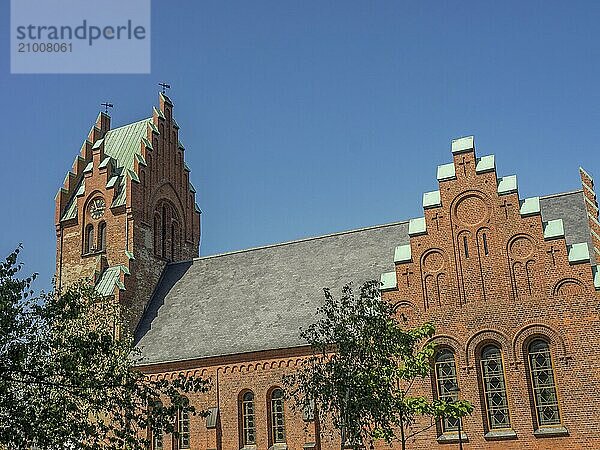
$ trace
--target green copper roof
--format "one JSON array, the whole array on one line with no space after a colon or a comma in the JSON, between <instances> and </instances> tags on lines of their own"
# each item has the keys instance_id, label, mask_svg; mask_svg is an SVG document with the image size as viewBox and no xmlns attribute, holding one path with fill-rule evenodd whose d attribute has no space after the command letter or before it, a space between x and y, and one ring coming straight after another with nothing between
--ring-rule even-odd
<instances>
[{"instance_id":1,"label":"green copper roof","mask_svg":"<svg viewBox=\"0 0 600 450\"><path fill-rule=\"evenodd\" d=\"M95 142L92 148L97 149L103 144L106 158L100 163L100 168L106 168L111 161L113 165L113 173L107 184L107 188L115 188L117 193L110 207L124 206L126 200L126 183L123 175L127 174L133 181L140 182L134 171L135 167L134 163L135 159L141 164L145 165L146 163L140 152L140 143L146 140L148 123L152 125L152 119L147 118L140 121L110 130L105 134L104 138ZM82 178L75 194L70 201L61 220L75 219L77 215L76 196L85 194L85 185ZM89 162L83 172L92 172L93 162Z\"/></svg>"},{"instance_id":2,"label":"green copper roof","mask_svg":"<svg viewBox=\"0 0 600 450\"><path fill-rule=\"evenodd\" d=\"M541 212L540 201L539 197L534 197L530 198L520 200L520 212L521 216L526 216L538 214Z\"/></svg>"},{"instance_id":3,"label":"green copper roof","mask_svg":"<svg viewBox=\"0 0 600 450\"><path fill-rule=\"evenodd\" d=\"M578 243L567 246L568 252L568 259L570 263L578 263L588 261L590 260L589 248L587 243Z\"/></svg>"},{"instance_id":4,"label":"green copper roof","mask_svg":"<svg viewBox=\"0 0 600 450\"><path fill-rule=\"evenodd\" d=\"M383 291L384 290L388 290L395 289L397 286L396 272L394 271L392 272L383 273L380 278L381 285L380 289Z\"/></svg>"},{"instance_id":5,"label":"green copper roof","mask_svg":"<svg viewBox=\"0 0 600 450\"><path fill-rule=\"evenodd\" d=\"M128 269L121 265L110 267L105 270L95 286L95 289L98 294L102 296L108 296L113 295L115 287L117 287L121 290L125 290L124 286L120 279L121 272L128 274Z\"/></svg>"},{"instance_id":6,"label":"green copper roof","mask_svg":"<svg viewBox=\"0 0 600 450\"><path fill-rule=\"evenodd\" d=\"M106 155L114 158L117 162L117 166L129 169L134 169L134 159L135 155L140 153L140 142L147 134L147 127L148 123L152 119L145 119L140 121L117 128L108 131L104 138L104 150Z\"/></svg>"},{"instance_id":7,"label":"green copper roof","mask_svg":"<svg viewBox=\"0 0 600 450\"><path fill-rule=\"evenodd\" d=\"M412 258L411 248L410 244L405 244L407 245L402 245L398 246L395 248L394 257L394 262L397 263L409 262Z\"/></svg>"}]
</instances>

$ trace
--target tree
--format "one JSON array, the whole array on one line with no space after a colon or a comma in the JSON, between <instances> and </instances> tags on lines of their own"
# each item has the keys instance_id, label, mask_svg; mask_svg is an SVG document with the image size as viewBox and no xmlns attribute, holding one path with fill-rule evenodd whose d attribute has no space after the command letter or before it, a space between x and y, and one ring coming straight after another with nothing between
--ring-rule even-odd
<instances>
[{"instance_id":1,"label":"tree","mask_svg":"<svg viewBox=\"0 0 600 450\"><path fill-rule=\"evenodd\" d=\"M394 306L382 299L378 282L372 281L362 285L358 296L354 294L351 285L344 286L340 299L335 299L328 289L324 289L325 301L318 311L319 320L300 332L312 349L312 355L303 361L302 366L294 373L284 377L284 382L296 408L307 408L311 404L322 417L328 417L341 436L341 448L371 445L376 438L390 443L399 438L404 449L409 438L425 429L414 430L417 416L431 416L431 427L436 419L444 416L461 417L473 411L471 406L467 401L446 402L437 400L432 401L423 396L411 396L410 392L415 380L430 375L434 344L425 342L434 335L434 326L428 323L406 331L396 319Z\"/></svg>"},{"instance_id":2,"label":"tree","mask_svg":"<svg viewBox=\"0 0 600 450\"><path fill-rule=\"evenodd\" d=\"M139 355L130 336L118 332L120 323L119 306L112 302L98 297L88 283L82 282L59 293L34 295L31 285L35 277L17 278L22 265L18 263L19 248L0 263L0 448L25 449L34 445L40 449L70 448L115 450L122 449L140 450L148 447L148 430L176 434L175 417L179 410L193 414L199 414L187 399L186 394L207 391L207 381L194 377L180 376L173 380L151 381L135 367Z\"/></svg>"}]
</instances>

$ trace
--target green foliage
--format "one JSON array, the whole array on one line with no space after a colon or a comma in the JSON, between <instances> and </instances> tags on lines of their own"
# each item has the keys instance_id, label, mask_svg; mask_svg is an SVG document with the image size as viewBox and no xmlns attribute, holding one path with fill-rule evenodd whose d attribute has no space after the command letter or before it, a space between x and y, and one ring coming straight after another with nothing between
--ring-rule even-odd
<instances>
[{"instance_id":1,"label":"green foliage","mask_svg":"<svg viewBox=\"0 0 600 450\"><path fill-rule=\"evenodd\" d=\"M180 376L173 380L151 381L134 367L139 358L130 336L119 332L121 325L118 306L114 302L99 298L88 284L82 282L60 293L33 295L31 284L34 277L19 279L18 248L0 266L0 448L26 449L34 444L41 449L60 448L141 450L148 448L147 429L160 430L166 433L174 433L175 417L178 409L186 410L193 414L197 413L184 394L207 391L207 382L199 378Z\"/></svg>"},{"instance_id":2,"label":"green foliage","mask_svg":"<svg viewBox=\"0 0 600 450\"><path fill-rule=\"evenodd\" d=\"M305 408L313 403L320 416L329 418L342 437L342 446L346 443L365 445L376 439L382 439L389 443L399 438L405 446L408 438L420 431L409 431L414 425L417 416L441 417L446 416L462 417L473 410L468 402L447 403L409 394L415 380L431 375L431 361L435 350L433 343L426 343L435 333L434 326L430 323L405 331L395 317L395 307L381 298L378 282L372 281L361 286L360 295L355 295L350 285L344 287L340 298L334 298L328 289L324 290L325 302L318 312L320 319L300 334L311 346L313 353L294 374L284 377L284 383L297 408Z\"/></svg>"}]
</instances>

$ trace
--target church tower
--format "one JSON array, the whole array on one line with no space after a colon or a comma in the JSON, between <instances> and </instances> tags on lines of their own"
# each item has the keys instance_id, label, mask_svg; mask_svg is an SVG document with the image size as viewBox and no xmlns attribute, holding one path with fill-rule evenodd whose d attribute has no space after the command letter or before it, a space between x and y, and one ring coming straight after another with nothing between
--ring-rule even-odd
<instances>
[{"instance_id":1,"label":"church tower","mask_svg":"<svg viewBox=\"0 0 600 450\"><path fill-rule=\"evenodd\" d=\"M111 117L102 111L82 145L81 149L56 196L55 220L57 241L56 282L59 289L83 278L92 280L99 295L113 297L123 306L128 321L134 329L168 262L188 260L198 256L200 237L200 210L195 201L195 190L189 179L190 171L185 162L185 149L179 138L179 127L173 116L173 102L163 93L159 93L159 108L153 108L152 117L111 129Z\"/></svg>"}]
</instances>

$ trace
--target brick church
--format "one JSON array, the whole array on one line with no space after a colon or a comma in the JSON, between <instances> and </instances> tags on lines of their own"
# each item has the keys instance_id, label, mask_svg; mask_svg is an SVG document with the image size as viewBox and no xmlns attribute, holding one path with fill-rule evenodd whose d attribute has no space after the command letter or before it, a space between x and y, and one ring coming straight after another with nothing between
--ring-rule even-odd
<instances>
[{"instance_id":1,"label":"brick church","mask_svg":"<svg viewBox=\"0 0 600 450\"><path fill-rule=\"evenodd\" d=\"M310 351L299 337L299 328L314 322L324 286L337 293L342 285L380 278L384 298L397 305L399 313L415 325L431 320L436 326L437 349L430 378L417 389L436 399L467 398L475 407L473 414L463 419L461 438L456 421L443 419L409 441L409 449L459 448L486 449L563 449L600 448L600 270L600 226L593 180L585 170L579 168L578 190L552 194L551 179L540 197L519 198L516 175L498 175L494 155L476 156L473 136L453 140L448 162L437 167L437 183L432 176L422 188L438 187L423 194L423 217L378 226L199 258L200 214L171 100L162 93L150 117L112 129L109 115L100 112L56 197L57 283L62 286L84 277L92 277L101 296L114 297L124 306L143 357L141 369L152 377L173 377L181 371L212 379L210 392L189 399L197 408L210 411L209 417L181 415L177 419L181 437L151 435L152 450L196 450L337 449L340 442L311 415L293 411L283 395L281 377L293 370Z\"/></svg>"}]
</instances>

